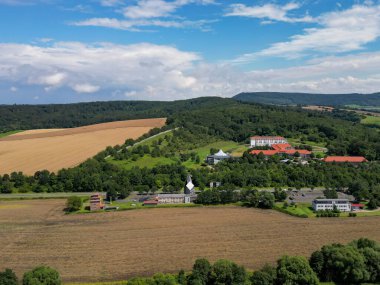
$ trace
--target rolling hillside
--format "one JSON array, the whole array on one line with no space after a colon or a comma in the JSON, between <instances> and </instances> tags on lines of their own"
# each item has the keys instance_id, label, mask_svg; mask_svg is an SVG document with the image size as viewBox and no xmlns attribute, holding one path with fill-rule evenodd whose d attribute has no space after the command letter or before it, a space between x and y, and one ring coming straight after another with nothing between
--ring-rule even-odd
<instances>
[{"instance_id":1,"label":"rolling hillside","mask_svg":"<svg viewBox=\"0 0 380 285\"><path fill-rule=\"evenodd\" d=\"M334 106L344 106L348 105L367 106L375 107L380 105L380 93L368 94L322 94L300 93L265 92L252 92L248 93L241 93L233 97L236 100L246 102L250 102L266 104L283 105L311 105Z\"/></svg>"}]
</instances>

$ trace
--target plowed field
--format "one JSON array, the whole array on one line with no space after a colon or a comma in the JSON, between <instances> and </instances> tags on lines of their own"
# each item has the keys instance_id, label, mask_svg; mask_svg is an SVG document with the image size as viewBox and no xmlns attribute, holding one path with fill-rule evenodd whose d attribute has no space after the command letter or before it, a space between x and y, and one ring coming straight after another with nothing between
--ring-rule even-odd
<instances>
[{"instance_id":1,"label":"plowed field","mask_svg":"<svg viewBox=\"0 0 380 285\"><path fill-rule=\"evenodd\" d=\"M7 267L15 269L18 275L40 264L45 264L57 268L65 281L95 281L118 280L137 275L150 275L156 272L176 272L181 269L189 270L197 257L206 257L213 261L223 258L230 259L251 269L256 269L268 262L273 264L282 254L300 255L309 256L311 252L328 243L337 242L345 243L360 237L366 237L380 241L379 217L302 219L289 216L274 211L232 207L161 208L97 214L63 215L64 200L34 200L23 201L0 202L0 270Z\"/></svg>"},{"instance_id":2,"label":"plowed field","mask_svg":"<svg viewBox=\"0 0 380 285\"><path fill-rule=\"evenodd\" d=\"M16 171L22 171L27 174L33 174L38 170L46 169L50 171L56 171L62 168L66 168L75 166L98 153L108 146L112 146L123 143L126 139L130 138L134 139L139 137L154 127L161 127L165 124L166 118L159 118L157 119L147 119L123 121L99 124L69 129L37 130L33 130L22 132L0 139L0 174Z\"/></svg>"}]
</instances>

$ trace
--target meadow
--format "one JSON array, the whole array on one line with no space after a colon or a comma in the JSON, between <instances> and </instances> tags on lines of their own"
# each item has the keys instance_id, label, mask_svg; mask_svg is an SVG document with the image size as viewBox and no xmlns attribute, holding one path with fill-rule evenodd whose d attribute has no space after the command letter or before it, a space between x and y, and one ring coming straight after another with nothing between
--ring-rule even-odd
<instances>
[{"instance_id":1,"label":"meadow","mask_svg":"<svg viewBox=\"0 0 380 285\"><path fill-rule=\"evenodd\" d=\"M150 276L157 272L177 272L181 269L190 270L195 258L205 257L213 261L224 258L232 260L243 265L250 270L258 269L267 262L272 263L284 254L309 256L312 252L325 244L336 242L345 243L360 237L366 237L380 241L380 229L378 225L378 217L365 217L358 219L342 218L314 219L301 219L270 210L263 210L233 206L217 206L189 208L167 208L88 214L65 215L63 211L65 199L58 200L44 200L0 201L0 234L1 270L8 267L15 269L18 275L40 264L47 264L57 269L62 275L64 282L92 282L125 280L133 276Z\"/></svg>"},{"instance_id":2,"label":"meadow","mask_svg":"<svg viewBox=\"0 0 380 285\"><path fill-rule=\"evenodd\" d=\"M108 146L113 146L124 143L127 138L136 139L153 128L158 127L162 127L166 121L165 117L156 119L150 119L123 121L99 124L75 128L63 129L47 129L31 130L8 135L0 139L0 174L9 173L16 171L20 171L30 175L36 171L46 169L50 171L56 171L62 168L66 168L75 166L103 150Z\"/></svg>"},{"instance_id":3,"label":"meadow","mask_svg":"<svg viewBox=\"0 0 380 285\"><path fill-rule=\"evenodd\" d=\"M374 125L380 126L380 116L368 116L363 119L362 119L361 123L365 124Z\"/></svg>"}]
</instances>

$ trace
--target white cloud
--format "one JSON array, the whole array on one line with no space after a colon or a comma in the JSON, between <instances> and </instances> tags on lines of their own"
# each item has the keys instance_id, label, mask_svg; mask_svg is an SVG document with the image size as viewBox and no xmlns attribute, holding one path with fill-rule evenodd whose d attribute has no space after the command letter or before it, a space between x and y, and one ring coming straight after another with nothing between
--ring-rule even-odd
<instances>
[{"instance_id":1,"label":"white cloud","mask_svg":"<svg viewBox=\"0 0 380 285\"><path fill-rule=\"evenodd\" d=\"M183 6L191 4L195 4L206 5L215 4L215 0L177 0L173 1L157 0L139 0L136 5L129 6L123 9L123 13L126 18L133 19L140 19L153 18L166 17L170 15L175 11Z\"/></svg>"},{"instance_id":2,"label":"white cloud","mask_svg":"<svg viewBox=\"0 0 380 285\"><path fill-rule=\"evenodd\" d=\"M177 0L173 1L155 0L138 0L135 5L131 5L117 9L124 15L124 19L105 17L92 18L69 23L76 26L91 26L102 27L134 31L141 31L141 28L150 27L179 28L195 28L204 31L208 31L211 29L206 25L215 22L215 20L189 20L179 17L175 17L173 14L176 10L186 5L192 4L203 5L209 5L216 4L215 0ZM108 6L113 6L121 3L118 1L103 1L102 4ZM166 19L171 16L171 19Z\"/></svg>"},{"instance_id":3,"label":"white cloud","mask_svg":"<svg viewBox=\"0 0 380 285\"><path fill-rule=\"evenodd\" d=\"M319 58L309 62L302 66L245 72L229 65L216 65L207 63L195 53L183 51L173 47L142 43L133 45L118 45L106 43L93 45L63 42L48 46L38 46L18 44L0 44L0 86L19 87L18 96L30 96L27 88L45 88L49 93L49 102L54 102L54 94L64 93L66 98L72 93L80 93L88 96L103 100L118 99L170 100L204 96L231 96L244 91L276 91L328 93L375 92L380 91L380 52L364 53L348 56ZM0 95L0 102L5 100L4 95ZM39 94L41 103L43 97Z\"/></svg>"},{"instance_id":4,"label":"white cloud","mask_svg":"<svg viewBox=\"0 0 380 285\"><path fill-rule=\"evenodd\" d=\"M76 92L87 93L95 92L101 89L108 90L122 90L127 91L136 90L139 94L147 92L153 97L163 95L157 90L177 92L189 88L196 83L196 79L188 74L200 57L194 53L181 51L173 47L156 45L144 43L132 45L118 45L107 43L92 45L87 45L75 42L62 42L47 46L37 46L21 44L0 44L0 81L15 82L19 84L41 85L50 92L54 89L66 87L74 89Z\"/></svg>"},{"instance_id":5,"label":"white cloud","mask_svg":"<svg viewBox=\"0 0 380 285\"><path fill-rule=\"evenodd\" d=\"M122 5L123 3L123 1L121 0L101 0L100 2L102 6L110 7L119 6L117 5Z\"/></svg>"},{"instance_id":6,"label":"white cloud","mask_svg":"<svg viewBox=\"0 0 380 285\"><path fill-rule=\"evenodd\" d=\"M244 62L251 61L260 56L278 56L288 58L293 58L316 52L333 54L360 50L364 48L366 44L373 42L380 37L380 5L355 5L349 9L343 11L331 12L321 15L318 20L320 27L305 29L303 34L295 35L291 37L289 41L276 43L270 47L259 52L244 55L235 60L237 62Z\"/></svg>"},{"instance_id":7,"label":"white cloud","mask_svg":"<svg viewBox=\"0 0 380 285\"><path fill-rule=\"evenodd\" d=\"M99 91L100 87L95 85L87 84L89 83L86 83L82 84L75 84L72 88L78 93L93 93Z\"/></svg>"},{"instance_id":8,"label":"white cloud","mask_svg":"<svg viewBox=\"0 0 380 285\"><path fill-rule=\"evenodd\" d=\"M167 20L163 21L158 19L148 19L126 20L121 20L113 18L92 18L83 21L77 22L72 23L72 25L79 26L91 26L104 27L124 30L135 31L140 31L140 28L147 27L153 27L176 28L196 28L204 31L208 31L208 24L215 22L214 20L201 20L193 21L187 20L173 21Z\"/></svg>"},{"instance_id":9,"label":"white cloud","mask_svg":"<svg viewBox=\"0 0 380 285\"><path fill-rule=\"evenodd\" d=\"M311 22L315 21L312 17L308 16L298 17L291 17L288 15L290 11L298 9L302 6L299 3L291 2L284 5L267 4L260 6L247 6L243 4L231 4L229 8L229 12L224 15L227 16L235 16L255 18L267 20L265 22L266 24L268 20L273 21L280 21L293 23L298 22Z\"/></svg>"},{"instance_id":10,"label":"white cloud","mask_svg":"<svg viewBox=\"0 0 380 285\"><path fill-rule=\"evenodd\" d=\"M18 88L14 86L13 85L10 89L11 92L17 92L18 90Z\"/></svg>"}]
</instances>

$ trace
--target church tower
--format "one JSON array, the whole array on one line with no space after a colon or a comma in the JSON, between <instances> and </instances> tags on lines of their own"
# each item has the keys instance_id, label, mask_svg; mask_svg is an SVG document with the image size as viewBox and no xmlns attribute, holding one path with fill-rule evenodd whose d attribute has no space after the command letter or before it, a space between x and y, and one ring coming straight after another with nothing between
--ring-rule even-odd
<instances>
[{"instance_id":1,"label":"church tower","mask_svg":"<svg viewBox=\"0 0 380 285\"><path fill-rule=\"evenodd\" d=\"M193 183L192 182L191 176L190 173L187 177L186 185L185 186L184 193L187 195L194 195L195 193L195 187Z\"/></svg>"}]
</instances>

